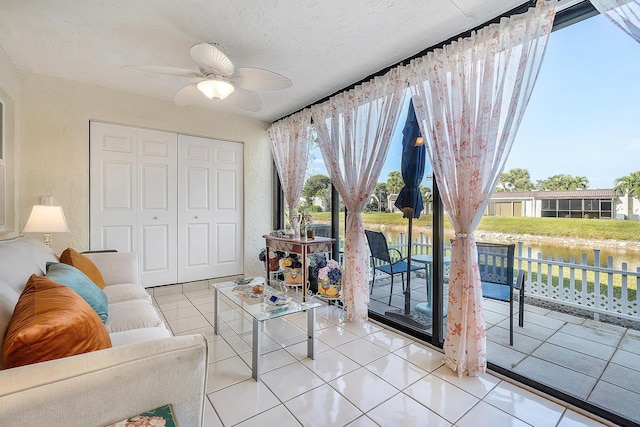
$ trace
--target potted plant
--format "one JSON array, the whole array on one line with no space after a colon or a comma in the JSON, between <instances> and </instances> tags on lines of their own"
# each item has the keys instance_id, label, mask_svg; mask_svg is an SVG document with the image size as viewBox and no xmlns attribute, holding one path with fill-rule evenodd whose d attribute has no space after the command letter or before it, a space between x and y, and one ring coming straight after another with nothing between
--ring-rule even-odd
<instances>
[{"instance_id":1,"label":"potted plant","mask_svg":"<svg viewBox=\"0 0 640 427\"><path fill-rule=\"evenodd\" d=\"M281 251L276 251L269 248L269 253L268 259L266 254L266 248L263 248L259 254L259 260L265 264L265 269L267 268L267 258L268 260L269 264L269 271L276 271L280 269L279 261L287 255Z\"/></svg>"},{"instance_id":2,"label":"potted plant","mask_svg":"<svg viewBox=\"0 0 640 427\"><path fill-rule=\"evenodd\" d=\"M302 264L297 254L291 253L285 257L280 260L280 267L284 269L285 281L288 284L301 285L303 280L302 268Z\"/></svg>"},{"instance_id":3,"label":"potted plant","mask_svg":"<svg viewBox=\"0 0 640 427\"><path fill-rule=\"evenodd\" d=\"M323 259L316 262L316 264L313 269L313 276L318 277L318 294L328 298L339 298L341 290L342 271L338 262L332 259L331 258L328 262Z\"/></svg>"}]
</instances>

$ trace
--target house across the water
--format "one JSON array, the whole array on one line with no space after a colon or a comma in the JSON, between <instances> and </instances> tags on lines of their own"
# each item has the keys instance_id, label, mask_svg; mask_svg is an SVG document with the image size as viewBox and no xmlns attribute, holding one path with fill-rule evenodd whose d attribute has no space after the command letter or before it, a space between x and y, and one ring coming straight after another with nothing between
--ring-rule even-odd
<instances>
[{"instance_id":1,"label":"house across the water","mask_svg":"<svg viewBox=\"0 0 640 427\"><path fill-rule=\"evenodd\" d=\"M640 220L640 200L634 196L617 194L611 189L585 189L583 190L538 191L516 192L495 192L491 198L485 214L493 216L540 217L575 218L591 218L629 220Z\"/></svg>"}]
</instances>

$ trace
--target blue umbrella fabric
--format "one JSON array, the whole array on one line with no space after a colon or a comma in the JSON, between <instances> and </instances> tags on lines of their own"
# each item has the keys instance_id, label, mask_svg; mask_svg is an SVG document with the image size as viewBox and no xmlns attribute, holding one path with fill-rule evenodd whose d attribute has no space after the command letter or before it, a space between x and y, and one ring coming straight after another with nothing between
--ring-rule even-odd
<instances>
[{"instance_id":1,"label":"blue umbrella fabric","mask_svg":"<svg viewBox=\"0 0 640 427\"><path fill-rule=\"evenodd\" d=\"M403 211L405 218L419 218L423 208L423 200L420 188L420 183L423 179L425 170L426 149L423 144L416 146L416 141L421 135L419 126L412 101L410 101L407 117L403 131L403 147L401 161L401 172L405 185L401 190L394 205L399 209Z\"/></svg>"},{"instance_id":2,"label":"blue umbrella fabric","mask_svg":"<svg viewBox=\"0 0 640 427\"><path fill-rule=\"evenodd\" d=\"M403 131L403 146L401 162L401 172L405 185L401 190L394 205L398 208L403 211L403 217L409 219L408 226L407 275L407 284L405 292L405 315L410 316L411 286L412 224L412 218L419 218L423 208L423 200L420 189L420 183L424 176L425 167L426 149L424 144L415 144L421 135L412 100L410 102L407 117Z\"/></svg>"}]
</instances>

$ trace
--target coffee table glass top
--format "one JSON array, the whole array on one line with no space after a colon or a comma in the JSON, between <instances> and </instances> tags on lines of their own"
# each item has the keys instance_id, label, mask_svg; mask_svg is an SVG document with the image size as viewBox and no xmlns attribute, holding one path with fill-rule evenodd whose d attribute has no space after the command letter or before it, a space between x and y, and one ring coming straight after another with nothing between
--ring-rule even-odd
<instances>
[{"instance_id":1,"label":"coffee table glass top","mask_svg":"<svg viewBox=\"0 0 640 427\"><path fill-rule=\"evenodd\" d=\"M229 300L251 316L259 321L267 320L322 306L319 302L300 302L287 298L283 292L268 286L264 283L264 279L258 278L247 284L237 284L233 282L224 282L213 284L213 286L225 300ZM259 295L253 293L252 286L259 283L264 287L263 293Z\"/></svg>"}]
</instances>

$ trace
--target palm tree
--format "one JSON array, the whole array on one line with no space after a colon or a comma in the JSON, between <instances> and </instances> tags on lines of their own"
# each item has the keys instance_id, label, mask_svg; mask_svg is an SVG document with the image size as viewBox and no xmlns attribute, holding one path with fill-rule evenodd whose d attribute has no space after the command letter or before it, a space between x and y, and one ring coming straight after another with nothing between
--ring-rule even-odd
<instances>
[{"instance_id":1,"label":"palm tree","mask_svg":"<svg viewBox=\"0 0 640 427\"><path fill-rule=\"evenodd\" d=\"M623 195L628 191L629 196L633 196L640 197L640 171L637 171L625 176L615 179L614 184L613 190L618 194Z\"/></svg>"},{"instance_id":2,"label":"palm tree","mask_svg":"<svg viewBox=\"0 0 640 427\"><path fill-rule=\"evenodd\" d=\"M388 174L388 178L386 183L388 191L392 194L398 194L404 185L404 182L400 171L393 171Z\"/></svg>"},{"instance_id":3,"label":"palm tree","mask_svg":"<svg viewBox=\"0 0 640 427\"><path fill-rule=\"evenodd\" d=\"M576 176L561 174L557 174L546 179L537 181L536 185L536 189L541 190L564 190L587 189L589 182L588 178L581 176Z\"/></svg>"}]
</instances>

